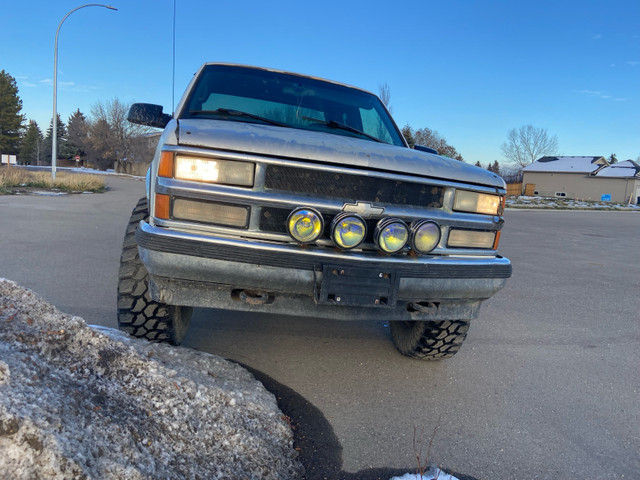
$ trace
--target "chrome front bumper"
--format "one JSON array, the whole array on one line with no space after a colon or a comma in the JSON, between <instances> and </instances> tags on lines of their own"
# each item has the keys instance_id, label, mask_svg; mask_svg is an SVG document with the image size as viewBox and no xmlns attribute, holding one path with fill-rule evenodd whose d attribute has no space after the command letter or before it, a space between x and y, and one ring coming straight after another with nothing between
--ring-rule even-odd
<instances>
[{"instance_id":1,"label":"chrome front bumper","mask_svg":"<svg viewBox=\"0 0 640 480\"><path fill-rule=\"evenodd\" d=\"M511 274L511 262L504 257L464 257L444 256L402 257L384 256L367 252L337 252L331 249L272 243L238 238L214 237L178 232L141 222L136 233L140 257L150 274L152 295L155 300L170 304L248 311L257 311L302 316L349 320L448 320L476 318L482 301L487 299L502 288ZM319 298L319 292L326 284L327 265L340 270L389 273L394 277L393 301L386 305L356 306L339 304L340 296L332 304ZM249 301L243 292L250 292Z\"/></svg>"}]
</instances>

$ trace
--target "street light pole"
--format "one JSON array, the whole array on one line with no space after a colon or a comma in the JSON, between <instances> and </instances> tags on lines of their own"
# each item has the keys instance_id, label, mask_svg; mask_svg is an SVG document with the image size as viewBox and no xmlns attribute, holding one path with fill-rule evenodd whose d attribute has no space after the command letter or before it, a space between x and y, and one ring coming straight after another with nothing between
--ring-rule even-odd
<instances>
[{"instance_id":1,"label":"street light pole","mask_svg":"<svg viewBox=\"0 0 640 480\"><path fill-rule=\"evenodd\" d=\"M53 91L53 107L52 130L52 156L51 160L52 170L52 180L55 181L57 156L57 68L58 46L58 38L60 29L65 20L74 12L82 8L95 6L98 7L102 7L117 11L117 8L109 5L99 4L86 4L75 8L68 12L62 19L57 28L55 37L54 54L54 68Z\"/></svg>"}]
</instances>

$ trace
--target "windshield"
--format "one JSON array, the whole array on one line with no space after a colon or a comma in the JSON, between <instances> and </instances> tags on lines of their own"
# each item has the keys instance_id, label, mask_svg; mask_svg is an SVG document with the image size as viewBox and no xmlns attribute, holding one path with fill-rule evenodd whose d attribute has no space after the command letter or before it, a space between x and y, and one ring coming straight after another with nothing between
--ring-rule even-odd
<instances>
[{"instance_id":1,"label":"windshield","mask_svg":"<svg viewBox=\"0 0 640 480\"><path fill-rule=\"evenodd\" d=\"M353 88L307 77L252 68L226 65L207 65L202 71L179 118L205 118L273 124L288 127L319 131L377 141L405 147L399 132L380 101L375 95Z\"/></svg>"}]
</instances>

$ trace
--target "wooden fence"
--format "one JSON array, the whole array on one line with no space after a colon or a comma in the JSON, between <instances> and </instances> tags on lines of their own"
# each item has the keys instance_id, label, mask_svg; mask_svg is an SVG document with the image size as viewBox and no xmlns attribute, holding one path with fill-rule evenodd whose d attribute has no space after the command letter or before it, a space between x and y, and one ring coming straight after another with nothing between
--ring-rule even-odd
<instances>
[{"instance_id":1,"label":"wooden fence","mask_svg":"<svg viewBox=\"0 0 640 480\"><path fill-rule=\"evenodd\" d=\"M512 184L507 184L507 196L518 196L523 195L523 183L514 183ZM533 196L535 189L535 184L525 184L524 187L524 196Z\"/></svg>"}]
</instances>

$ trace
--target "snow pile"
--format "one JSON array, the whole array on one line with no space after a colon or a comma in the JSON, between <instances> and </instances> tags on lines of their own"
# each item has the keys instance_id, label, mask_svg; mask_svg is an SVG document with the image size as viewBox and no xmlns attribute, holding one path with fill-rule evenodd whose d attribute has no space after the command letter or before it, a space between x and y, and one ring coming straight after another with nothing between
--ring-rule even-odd
<instances>
[{"instance_id":1,"label":"snow pile","mask_svg":"<svg viewBox=\"0 0 640 480\"><path fill-rule=\"evenodd\" d=\"M29 291L8 280L0 279L0 478L23 479L42 478L131 479L205 478L282 479L297 478L303 474L293 443L292 433L273 396L243 368L210 354L132 339L114 330L88 327L81 318L64 315Z\"/></svg>"}]
</instances>

